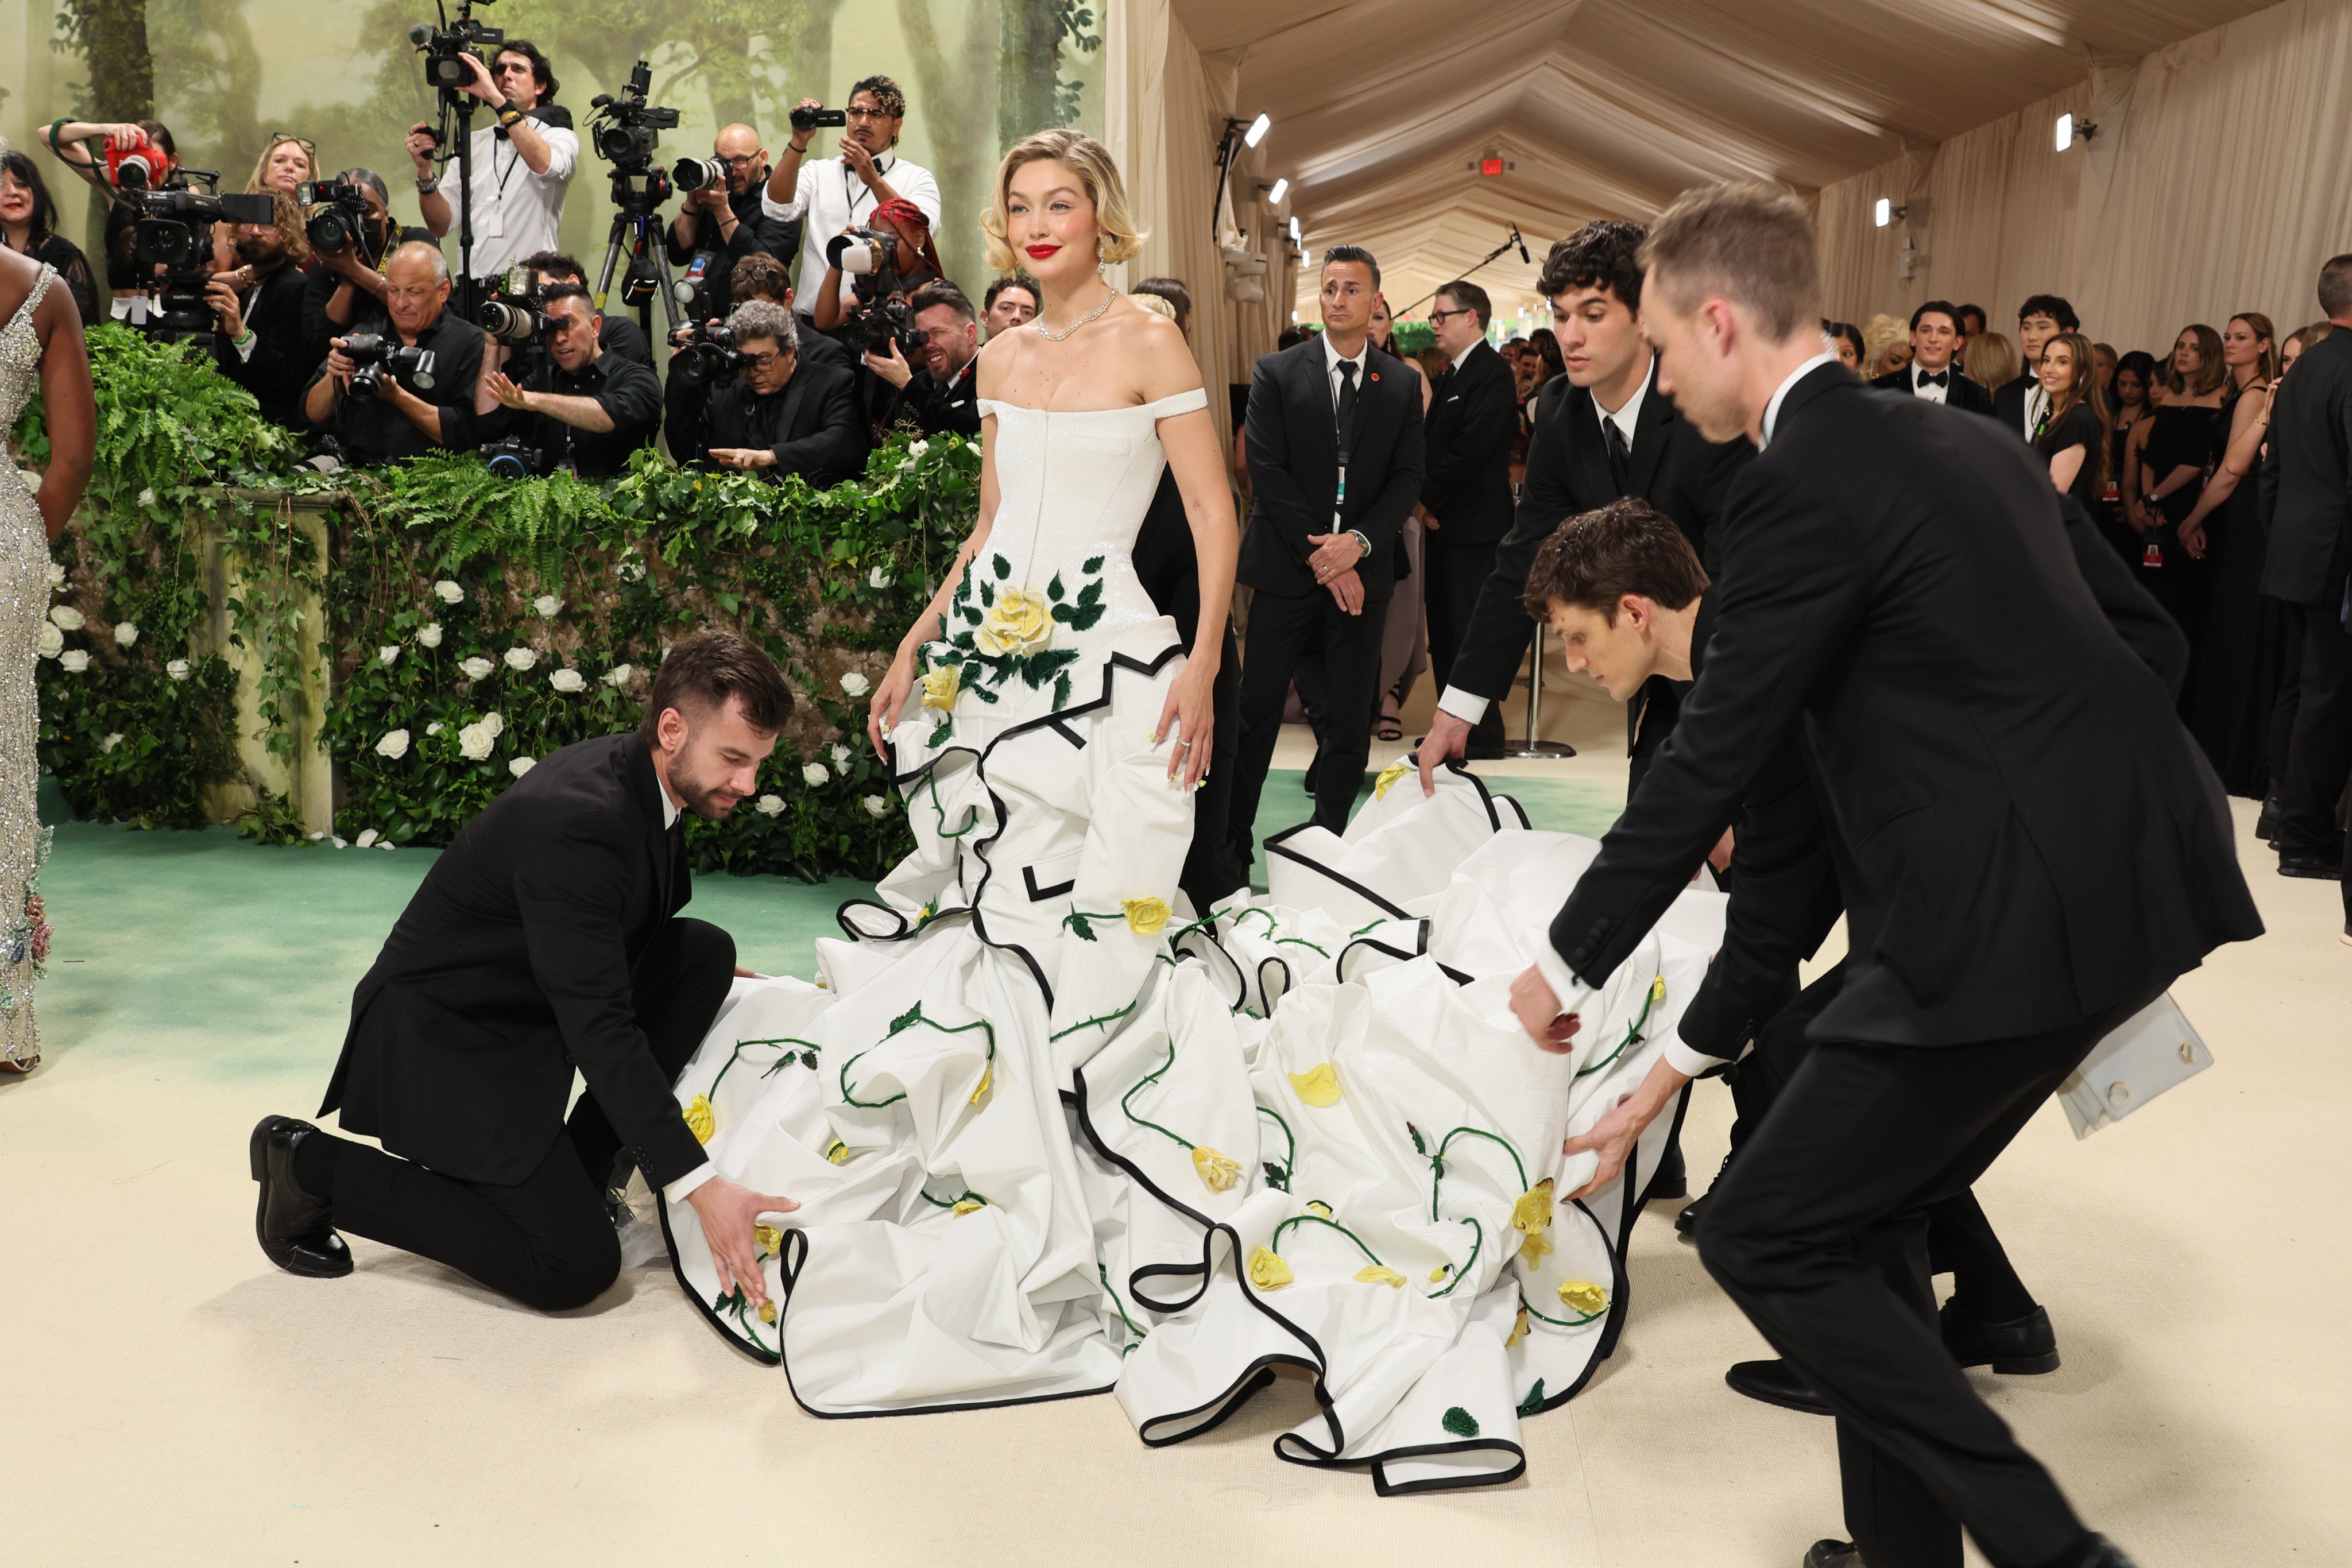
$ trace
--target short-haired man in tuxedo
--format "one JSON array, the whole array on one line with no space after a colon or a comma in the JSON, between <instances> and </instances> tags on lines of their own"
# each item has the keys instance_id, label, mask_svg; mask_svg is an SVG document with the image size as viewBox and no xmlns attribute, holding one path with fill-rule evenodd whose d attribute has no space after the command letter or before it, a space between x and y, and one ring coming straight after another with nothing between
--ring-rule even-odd
<instances>
[{"instance_id":1,"label":"short-haired man in tuxedo","mask_svg":"<svg viewBox=\"0 0 2352 1568\"><path fill-rule=\"evenodd\" d=\"M1934 300L1916 307L1910 319L1910 341L1914 355L1909 365L1874 379L1871 385L1892 391L1906 391L1922 400L1990 416L1995 409L1992 393L1963 373L1955 358L1961 342L1958 308L1947 301Z\"/></svg>"},{"instance_id":2,"label":"short-haired man in tuxedo","mask_svg":"<svg viewBox=\"0 0 2352 1568\"><path fill-rule=\"evenodd\" d=\"M2055 1484L1978 1397L1937 1337L1924 1243L1927 1205L1969 1187L2093 1045L2219 945L2260 934L2220 785L2181 727L2164 685L2117 634L2071 547L2045 468L2011 438L1905 399L1872 394L1823 348L1813 225L1801 203L1775 187L1733 183L1688 192L1657 222L1645 246L1644 329L1664 361L1660 386L1703 434L1723 441L1744 430L1760 449L1732 488L1706 664L1643 782L1512 988L1513 1010L1538 1046L1569 1051L1606 981L1683 889L1774 749L1796 736L1824 801L1850 936L1844 986L1811 1028L1814 1049L1709 1198L1697 1242L1709 1272L1836 1416L1852 1542L1817 1542L1809 1563L1888 1568L1956 1564L1964 1527L1996 1564L2112 1568L2128 1559L2084 1527ZM1631 1095L1570 1147L1600 1155L1597 1180L1614 1179L1651 1104Z\"/></svg>"},{"instance_id":3,"label":"short-haired man in tuxedo","mask_svg":"<svg viewBox=\"0 0 2352 1568\"><path fill-rule=\"evenodd\" d=\"M759 1305L764 1295L752 1228L758 1216L794 1209L793 1199L754 1192L716 1175L670 1087L715 1019L736 971L733 940L719 927L677 915L691 896L682 817L719 821L757 789L757 775L792 707L791 691L772 659L740 635L708 630L679 640L660 666L639 728L554 751L474 818L436 861L354 995L352 1021L320 1113L340 1109L342 1128L378 1138L382 1150L339 1138L290 1116L264 1117L250 1139L259 1240L269 1260L296 1274L337 1278L353 1266L339 1228L446 1263L506 1296L546 1312L585 1306L614 1282L622 1260L611 1213L625 1155L652 1186L701 1216L719 1274ZM566 1117L576 1068L588 1090Z\"/></svg>"},{"instance_id":4,"label":"short-haired man in tuxedo","mask_svg":"<svg viewBox=\"0 0 2352 1568\"><path fill-rule=\"evenodd\" d=\"M2306 347L2277 390L2270 417L2270 444L2261 479L2261 506L2270 531L2261 591L2286 602L2299 628L2300 695L2279 793L2279 870L2289 876L2341 879L2346 897L2345 941L2352 944L2352 846L2336 824L2336 807L2352 773L2352 630L2342 616L2352 560L2352 476L2347 471L2347 450L2352 450L2352 253L2328 260L2318 277L2319 306L2336 329Z\"/></svg>"},{"instance_id":5,"label":"short-haired man in tuxedo","mask_svg":"<svg viewBox=\"0 0 2352 1568\"><path fill-rule=\"evenodd\" d=\"M708 378L690 382L673 374L668 395L668 431L672 455L682 462L699 457L722 467L762 472L772 482L797 474L814 488L824 489L862 476L870 445L870 429L859 407L854 373L816 362L801 363L798 347L803 337L821 336L784 307L756 298L737 305L728 319L743 362L737 379L712 389Z\"/></svg>"},{"instance_id":6,"label":"short-haired man in tuxedo","mask_svg":"<svg viewBox=\"0 0 2352 1568\"><path fill-rule=\"evenodd\" d=\"M1492 306L1484 289L1459 280L1439 287L1429 313L1436 347L1449 361L1448 370L1435 383L1424 423L1427 466L1421 497L1423 524L1423 574L1431 669L1441 691L1451 683L1455 661L1471 631L1482 591L1494 570L1497 547L1509 531L1514 512L1509 474L1510 449L1519 418L1515 369L1485 340ZM1466 754L1474 758L1499 757L1504 745L1500 711L1491 706L1473 724Z\"/></svg>"},{"instance_id":7,"label":"short-haired man in tuxedo","mask_svg":"<svg viewBox=\"0 0 2352 1568\"><path fill-rule=\"evenodd\" d=\"M1422 490L1423 455L1419 371L1369 343L1369 328L1381 275L1370 252L1343 244L1326 252L1320 290L1324 331L1256 361L1248 406L1245 443L1255 502L1241 547L1238 579L1255 591L1247 628L1240 699L1241 743L1230 806L1230 834L1239 866L1252 864L1255 813L1279 733L1294 669L1303 657L1319 653L1327 698L1313 821L1336 832L1343 830L1364 779L1387 603L1392 588L1397 536Z\"/></svg>"},{"instance_id":8,"label":"short-haired man in tuxedo","mask_svg":"<svg viewBox=\"0 0 2352 1568\"><path fill-rule=\"evenodd\" d=\"M982 429L976 396L976 357L981 345L976 313L970 300L954 284L936 278L917 289L907 302L913 324L925 335L925 345L911 365L899 352L895 340L885 340L887 353L869 350L864 356L865 368L896 390L895 407L884 419L911 419L927 435L951 432L977 440Z\"/></svg>"},{"instance_id":9,"label":"short-haired man in tuxedo","mask_svg":"<svg viewBox=\"0 0 2352 1568\"><path fill-rule=\"evenodd\" d=\"M2017 377L1994 392L1994 412L1997 421L2029 443L2033 439L2036 428L2049 403L2039 376L2041 355L2050 340L2063 332L2078 331L2080 324L2075 311L2064 298L2052 294L2037 294L2026 298L2019 309L2019 338L2022 369Z\"/></svg>"}]
</instances>

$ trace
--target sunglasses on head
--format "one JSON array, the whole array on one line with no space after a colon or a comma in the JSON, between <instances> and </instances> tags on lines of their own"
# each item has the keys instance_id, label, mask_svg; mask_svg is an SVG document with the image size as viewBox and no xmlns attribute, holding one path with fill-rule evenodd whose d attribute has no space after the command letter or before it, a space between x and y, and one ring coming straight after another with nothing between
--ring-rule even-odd
<instances>
[{"instance_id":1,"label":"sunglasses on head","mask_svg":"<svg viewBox=\"0 0 2352 1568\"><path fill-rule=\"evenodd\" d=\"M307 152L315 153L316 149L314 141L291 133L280 131L272 133L268 150L273 150L278 145L290 142L299 146Z\"/></svg>"}]
</instances>

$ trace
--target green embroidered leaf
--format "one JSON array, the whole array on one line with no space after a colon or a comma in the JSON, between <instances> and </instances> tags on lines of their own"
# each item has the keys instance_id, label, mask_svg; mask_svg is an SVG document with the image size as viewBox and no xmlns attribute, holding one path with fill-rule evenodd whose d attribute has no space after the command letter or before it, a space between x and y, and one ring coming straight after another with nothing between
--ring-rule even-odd
<instances>
[{"instance_id":1,"label":"green embroidered leaf","mask_svg":"<svg viewBox=\"0 0 2352 1568\"><path fill-rule=\"evenodd\" d=\"M1010 578L1011 569L1008 559L1000 554L992 557L992 564L996 577L1000 581Z\"/></svg>"},{"instance_id":2,"label":"green embroidered leaf","mask_svg":"<svg viewBox=\"0 0 2352 1568\"><path fill-rule=\"evenodd\" d=\"M1077 603L1082 608L1092 606L1099 602L1102 597L1104 585L1099 579L1087 584L1077 596Z\"/></svg>"},{"instance_id":3,"label":"green embroidered leaf","mask_svg":"<svg viewBox=\"0 0 2352 1568\"><path fill-rule=\"evenodd\" d=\"M1065 596L1065 590L1061 575L1057 571L1050 580L1047 589L1048 599L1060 601Z\"/></svg>"},{"instance_id":4,"label":"green embroidered leaf","mask_svg":"<svg viewBox=\"0 0 2352 1568\"><path fill-rule=\"evenodd\" d=\"M885 1039L894 1036L922 1019L921 1002L918 1001L914 1006L893 1020Z\"/></svg>"},{"instance_id":5,"label":"green embroidered leaf","mask_svg":"<svg viewBox=\"0 0 2352 1568\"><path fill-rule=\"evenodd\" d=\"M1083 940L1093 943L1096 939L1090 923L1085 915L1075 913L1068 917L1066 922L1076 936Z\"/></svg>"},{"instance_id":6,"label":"green embroidered leaf","mask_svg":"<svg viewBox=\"0 0 2352 1568\"><path fill-rule=\"evenodd\" d=\"M996 694L983 685L974 685L964 689L980 701L990 704L994 704L999 700Z\"/></svg>"},{"instance_id":7,"label":"green embroidered leaf","mask_svg":"<svg viewBox=\"0 0 2352 1568\"><path fill-rule=\"evenodd\" d=\"M984 581L981 585L980 593L982 603L985 606L992 607L994 601L994 584Z\"/></svg>"},{"instance_id":8,"label":"green embroidered leaf","mask_svg":"<svg viewBox=\"0 0 2352 1568\"><path fill-rule=\"evenodd\" d=\"M817 1053L814 1049L803 1051L800 1056L801 1064L805 1068L812 1070L815 1069L817 1065Z\"/></svg>"},{"instance_id":9,"label":"green embroidered leaf","mask_svg":"<svg viewBox=\"0 0 2352 1568\"><path fill-rule=\"evenodd\" d=\"M1408 1121L1407 1129L1417 1153L1426 1155L1427 1147L1423 1135L1415 1125Z\"/></svg>"},{"instance_id":10,"label":"green embroidered leaf","mask_svg":"<svg viewBox=\"0 0 2352 1568\"><path fill-rule=\"evenodd\" d=\"M1071 621L1073 614L1071 607L1065 603L1055 603L1051 608L1051 618L1057 622L1066 624Z\"/></svg>"},{"instance_id":11,"label":"green embroidered leaf","mask_svg":"<svg viewBox=\"0 0 2352 1568\"><path fill-rule=\"evenodd\" d=\"M963 619L974 627L981 624L984 618L982 610L969 604L961 606L960 612ZM959 636L956 640L960 643L969 643L969 633Z\"/></svg>"},{"instance_id":12,"label":"green embroidered leaf","mask_svg":"<svg viewBox=\"0 0 2352 1568\"><path fill-rule=\"evenodd\" d=\"M1071 686L1068 674L1065 672L1056 675L1053 700L1055 708L1058 709L1068 705Z\"/></svg>"},{"instance_id":13,"label":"green embroidered leaf","mask_svg":"<svg viewBox=\"0 0 2352 1568\"><path fill-rule=\"evenodd\" d=\"M1074 631L1082 632L1091 629L1102 617L1106 608L1099 602L1079 610L1069 618L1067 622Z\"/></svg>"},{"instance_id":14,"label":"green embroidered leaf","mask_svg":"<svg viewBox=\"0 0 2352 1568\"><path fill-rule=\"evenodd\" d=\"M1082 572L1088 575L1099 574L1104 568L1105 557L1098 555L1083 561L1081 569Z\"/></svg>"},{"instance_id":15,"label":"green embroidered leaf","mask_svg":"<svg viewBox=\"0 0 2352 1568\"><path fill-rule=\"evenodd\" d=\"M1449 1433L1466 1438L1478 1437L1480 1430L1479 1422L1465 1409L1459 1406L1447 1408L1442 1418L1442 1425Z\"/></svg>"},{"instance_id":16,"label":"green embroidered leaf","mask_svg":"<svg viewBox=\"0 0 2352 1568\"><path fill-rule=\"evenodd\" d=\"M1538 1378L1526 1397L1517 1407L1517 1413L1523 1417L1534 1416L1541 1412L1544 1400L1544 1379Z\"/></svg>"},{"instance_id":17,"label":"green embroidered leaf","mask_svg":"<svg viewBox=\"0 0 2352 1568\"><path fill-rule=\"evenodd\" d=\"M1271 1161L1262 1163L1269 1186L1280 1190L1288 1191L1289 1170Z\"/></svg>"},{"instance_id":18,"label":"green embroidered leaf","mask_svg":"<svg viewBox=\"0 0 2352 1568\"><path fill-rule=\"evenodd\" d=\"M928 743L931 747L936 748L945 745L950 736L952 726L950 720L943 718L934 727Z\"/></svg>"}]
</instances>

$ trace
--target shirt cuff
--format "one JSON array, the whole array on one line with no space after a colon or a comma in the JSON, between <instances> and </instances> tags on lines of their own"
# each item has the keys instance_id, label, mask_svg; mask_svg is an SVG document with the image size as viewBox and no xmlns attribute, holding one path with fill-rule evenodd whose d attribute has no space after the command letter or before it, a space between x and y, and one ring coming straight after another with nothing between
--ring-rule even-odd
<instances>
[{"instance_id":1,"label":"shirt cuff","mask_svg":"<svg viewBox=\"0 0 2352 1568\"><path fill-rule=\"evenodd\" d=\"M232 340L231 345L236 350L241 362L248 363L258 342L257 334L254 332L248 323L243 339Z\"/></svg>"},{"instance_id":2,"label":"shirt cuff","mask_svg":"<svg viewBox=\"0 0 2352 1568\"><path fill-rule=\"evenodd\" d=\"M1665 1061L1677 1071L1694 1079L1726 1066L1727 1060L1703 1052L1688 1045L1681 1039L1678 1032L1665 1040L1663 1051Z\"/></svg>"},{"instance_id":3,"label":"shirt cuff","mask_svg":"<svg viewBox=\"0 0 2352 1568\"><path fill-rule=\"evenodd\" d=\"M1553 991L1559 1013L1578 1013L1594 999L1596 989L1578 978L1552 947L1548 937L1539 936L1533 965ZM1597 1018L1587 1022L1598 1023Z\"/></svg>"},{"instance_id":4,"label":"shirt cuff","mask_svg":"<svg viewBox=\"0 0 2352 1568\"><path fill-rule=\"evenodd\" d=\"M665 1198L671 1203L684 1202L691 1193L717 1176L716 1168L707 1160L688 1174L666 1185L663 1189Z\"/></svg>"},{"instance_id":5,"label":"shirt cuff","mask_svg":"<svg viewBox=\"0 0 2352 1568\"><path fill-rule=\"evenodd\" d=\"M1491 699L1466 691L1457 686L1449 685L1444 689L1437 704L1440 710L1474 726L1481 722L1491 706Z\"/></svg>"},{"instance_id":6,"label":"shirt cuff","mask_svg":"<svg viewBox=\"0 0 2352 1568\"><path fill-rule=\"evenodd\" d=\"M761 198L761 209L763 215L770 218L786 222L797 220L803 216L807 204L796 200L788 204L778 204L763 188Z\"/></svg>"}]
</instances>

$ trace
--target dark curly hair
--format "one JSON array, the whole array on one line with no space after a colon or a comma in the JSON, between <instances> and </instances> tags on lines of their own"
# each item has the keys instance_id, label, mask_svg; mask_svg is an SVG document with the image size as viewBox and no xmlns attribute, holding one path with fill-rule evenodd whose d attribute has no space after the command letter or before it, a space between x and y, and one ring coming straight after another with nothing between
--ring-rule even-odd
<instances>
[{"instance_id":1,"label":"dark curly hair","mask_svg":"<svg viewBox=\"0 0 2352 1568\"><path fill-rule=\"evenodd\" d=\"M1640 309L1643 272L1636 255L1648 232L1643 225L1622 220L1596 220L1554 244L1548 254L1538 286L1548 298L1567 291L1592 287L1605 288L1633 311Z\"/></svg>"},{"instance_id":2,"label":"dark curly hair","mask_svg":"<svg viewBox=\"0 0 2352 1568\"><path fill-rule=\"evenodd\" d=\"M1681 610L1706 591L1708 579L1689 542L1674 522L1641 497L1627 497L1563 521L1539 549L1525 585L1523 602L1531 618L1548 622L1553 601L1591 611L1612 627L1623 595L1643 596L1667 610Z\"/></svg>"}]
</instances>

